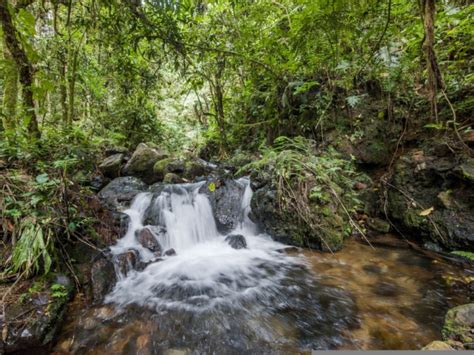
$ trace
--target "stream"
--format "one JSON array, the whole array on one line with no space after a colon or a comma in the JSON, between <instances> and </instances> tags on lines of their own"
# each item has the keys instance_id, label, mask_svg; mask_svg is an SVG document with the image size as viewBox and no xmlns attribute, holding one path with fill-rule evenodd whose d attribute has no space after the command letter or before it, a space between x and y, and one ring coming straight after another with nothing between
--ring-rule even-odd
<instances>
[{"instance_id":1,"label":"stream","mask_svg":"<svg viewBox=\"0 0 474 355\"><path fill-rule=\"evenodd\" d=\"M261 233L249 217L252 192L248 179L237 180L242 188L239 214L235 229L225 235L219 234L210 201L202 189L204 183L168 185L156 193L147 192L137 195L126 213L130 218L128 232L110 250L115 259L130 250L135 250L143 267L136 270L116 267L117 283L102 305L86 307L81 296L73 302L55 350L59 353L94 354L124 353L131 354L168 354L213 353L217 354L309 352L313 349L418 349L439 337L444 315L448 308L466 301L466 296L447 286L450 280L463 277L464 271L452 265L429 258L410 249L387 245L373 248L352 239L347 241L344 249L334 255L288 247L272 240L271 236ZM138 241L137 235L146 226L151 229L163 252L160 258Z\"/></svg>"}]
</instances>

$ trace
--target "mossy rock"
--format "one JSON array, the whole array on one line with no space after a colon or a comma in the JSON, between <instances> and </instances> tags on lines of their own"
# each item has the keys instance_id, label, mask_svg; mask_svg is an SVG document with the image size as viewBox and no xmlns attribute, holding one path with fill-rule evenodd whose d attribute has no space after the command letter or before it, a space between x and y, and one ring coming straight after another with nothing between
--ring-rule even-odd
<instances>
[{"instance_id":1,"label":"mossy rock","mask_svg":"<svg viewBox=\"0 0 474 355\"><path fill-rule=\"evenodd\" d=\"M166 158L158 161L154 164L153 168L153 172L157 180L158 181L162 181L168 172L167 168L169 164L173 162L175 160L172 158Z\"/></svg>"},{"instance_id":2,"label":"mossy rock","mask_svg":"<svg viewBox=\"0 0 474 355\"><path fill-rule=\"evenodd\" d=\"M144 143L140 143L137 148L128 162L123 169L123 174L138 177L148 184L151 184L158 181L158 177L154 173L154 166L156 162L162 160L168 156L166 153L155 148L150 147Z\"/></svg>"},{"instance_id":3,"label":"mossy rock","mask_svg":"<svg viewBox=\"0 0 474 355\"><path fill-rule=\"evenodd\" d=\"M446 341L450 339L459 341L465 344L474 342L474 303L462 305L449 310L445 318L445 322L442 331L443 337Z\"/></svg>"}]
</instances>

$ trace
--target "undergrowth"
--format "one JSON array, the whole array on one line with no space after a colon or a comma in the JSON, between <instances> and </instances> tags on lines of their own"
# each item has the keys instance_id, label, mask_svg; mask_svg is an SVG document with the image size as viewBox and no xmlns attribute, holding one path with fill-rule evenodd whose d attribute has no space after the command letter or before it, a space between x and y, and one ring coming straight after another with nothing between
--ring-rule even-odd
<instances>
[{"instance_id":1,"label":"undergrowth","mask_svg":"<svg viewBox=\"0 0 474 355\"><path fill-rule=\"evenodd\" d=\"M354 227L358 228L351 216L361 204L357 193L353 188L355 181L360 178L356 172L353 162L342 158L331 146L323 151L318 152L314 141L302 137L290 138L283 136L277 138L271 147L264 145L260 147L261 157L240 169L239 173L248 173L252 171L257 171L270 175L273 186L277 188L279 205L282 210L294 212L299 220L309 226L321 240L325 248L331 251L342 242L342 237L349 235Z\"/></svg>"}]
</instances>

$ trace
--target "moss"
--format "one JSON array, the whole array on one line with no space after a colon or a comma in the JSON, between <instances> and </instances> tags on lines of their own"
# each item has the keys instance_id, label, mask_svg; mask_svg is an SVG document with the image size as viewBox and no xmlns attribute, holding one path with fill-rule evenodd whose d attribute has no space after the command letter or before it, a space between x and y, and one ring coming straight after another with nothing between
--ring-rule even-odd
<instances>
[{"instance_id":1,"label":"moss","mask_svg":"<svg viewBox=\"0 0 474 355\"><path fill-rule=\"evenodd\" d=\"M156 162L153 167L153 172L157 175L164 176L166 173L166 169L168 166L173 160L172 158L166 158Z\"/></svg>"},{"instance_id":2,"label":"moss","mask_svg":"<svg viewBox=\"0 0 474 355\"><path fill-rule=\"evenodd\" d=\"M446 340L451 339L459 341L463 343L470 343L474 341L474 336L471 332L474 320L474 304L466 304L450 309L446 315L444 325L442 331L443 338Z\"/></svg>"},{"instance_id":3,"label":"moss","mask_svg":"<svg viewBox=\"0 0 474 355\"><path fill-rule=\"evenodd\" d=\"M453 251L452 254L458 255L468 259L472 261L474 261L474 254L473 252L463 251Z\"/></svg>"}]
</instances>

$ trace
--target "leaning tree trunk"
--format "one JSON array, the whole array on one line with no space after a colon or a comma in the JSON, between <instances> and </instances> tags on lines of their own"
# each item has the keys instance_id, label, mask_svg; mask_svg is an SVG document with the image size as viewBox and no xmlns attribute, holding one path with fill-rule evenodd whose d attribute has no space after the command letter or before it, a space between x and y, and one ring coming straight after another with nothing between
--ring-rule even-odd
<instances>
[{"instance_id":1,"label":"leaning tree trunk","mask_svg":"<svg viewBox=\"0 0 474 355\"><path fill-rule=\"evenodd\" d=\"M22 86L22 93L23 103L29 123L28 124L28 130L32 137L39 138L40 134L35 109L35 104L33 94L34 69L19 41L16 30L11 17L7 0L0 0L0 22L2 26L4 38L6 46L12 57L18 69L19 75L19 80Z\"/></svg>"},{"instance_id":2,"label":"leaning tree trunk","mask_svg":"<svg viewBox=\"0 0 474 355\"><path fill-rule=\"evenodd\" d=\"M435 12L436 13L435 0L421 0L421 6L424 30L423 52L424 50L428 74L428 98L430 103L432 120L438 121L438 116L437 97L438 89L443 89L444 85L438 64L434 47Z\"/></svg>"}]
</instances>

